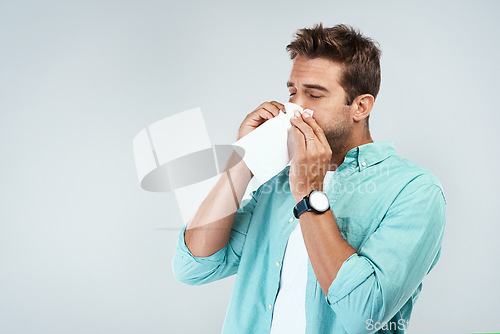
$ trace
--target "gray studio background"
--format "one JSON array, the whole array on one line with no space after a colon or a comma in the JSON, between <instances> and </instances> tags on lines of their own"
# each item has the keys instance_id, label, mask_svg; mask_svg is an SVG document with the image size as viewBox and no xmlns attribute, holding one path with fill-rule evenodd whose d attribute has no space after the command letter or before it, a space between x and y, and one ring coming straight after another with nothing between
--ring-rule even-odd
<instances>
[{"instance_id":1,"label":"gray studio background","mask_svg":"<svg viewBox=\"0 0 500 334\"><path fill-rule=\"evenodd\" d=\"M447 227L440 261L423 283L423 290L413 314L409 333L454 333L500 331L499 309L500 305L498 254L499 142L497 130L500 119L497 108L499 63L498 14L500 7L497 2L371 1L300 1L254 2L82 1L0 1L0 333L220 333L235 277L195 288L175 281L170 264L182 222L173 193L150 193L140 189L133 160L132 139L144 127L174 113L201 106L213 144L232 144L243 117L267 100L287 101L286 81L292 64L284 50L296 29L322 22L326 25L349 23L379 42L382 50L382 87L369 123L374 141L393 140L398 154L425 167L440 177L448 202Z\"/></svg>"}]
</instances>

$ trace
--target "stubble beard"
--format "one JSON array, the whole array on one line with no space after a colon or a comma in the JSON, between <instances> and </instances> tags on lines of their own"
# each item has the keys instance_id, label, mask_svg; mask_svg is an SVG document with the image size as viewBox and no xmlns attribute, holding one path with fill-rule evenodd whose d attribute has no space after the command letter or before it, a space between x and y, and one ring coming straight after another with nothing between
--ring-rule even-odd
<instances>
[{"instance_id":1,"label":"stubble beard","mask_svg":"<svg viewBox=\"0 0 500 334\"><path fill-rule=\"evenodd\" d=\"M351 136L351 131L347 118L342 123L334 125L334 128L330 129L329 131L325 132L325 136L331 149L332 153L332 161L330 161L330 164L335 163L334 161L339 155L344 154L349 147L350 140Z\"/></svg>"}]
</instances>

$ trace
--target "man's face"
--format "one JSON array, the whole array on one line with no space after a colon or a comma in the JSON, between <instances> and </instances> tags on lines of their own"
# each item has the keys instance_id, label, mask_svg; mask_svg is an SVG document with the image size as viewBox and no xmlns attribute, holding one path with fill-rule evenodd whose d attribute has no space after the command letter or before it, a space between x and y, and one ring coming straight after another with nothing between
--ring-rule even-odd
<instances>
[{"instance_id":1,"label":"man's face","mask_svg":"<svg viewBox=\"0 0 500 334\"><path fill-rule=\"evenodd\" d=\"M323 130L333 151L343 148L346 144L350 137L353 123L350 107L345 104L347 95L339 82L342 71L341 65L323 58L310 59L302 56L297 56L294 60L289 80L287 84L290 94L289 102L295 103L306 109L310 109L314 111L313 118Z\"/></svg>"}]
</instances>

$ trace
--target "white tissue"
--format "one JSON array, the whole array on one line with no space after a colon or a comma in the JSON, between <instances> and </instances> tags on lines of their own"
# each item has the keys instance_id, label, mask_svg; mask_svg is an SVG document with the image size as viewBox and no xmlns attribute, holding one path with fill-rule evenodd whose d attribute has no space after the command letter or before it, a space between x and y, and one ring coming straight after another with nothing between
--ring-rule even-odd
<instances>
[{"instance_id":1,"label":"white tissue","mask_svg":"<svg viewBox=\"0 0 500 334\"><path fill-rule=\"evenodd\" d=\"M249 198L250 193L263 183L283 169L289 162L293 154L293 139L290 121L294 111L309 112L312 116L312 111L304 110L298 105L291 103L285 103L286 114L281 111L279 115L268 120L240 140L231 145L212 145L208 133L200 108L191 109L165 118L150 125L138 133L133 140L133 150L138 178L142 188L149 191L159 192L174 191L183 221L187 223L218 180L233 149L240 154L255 176L247 188L243 198ZM234 212L238 209L235 203L227 212L221 212L221 218Z\"/></svg>"},{"instance_id":2,"label":"white tissue","mask_svg":"<svg viewBox=\"0 0 500 334\"><path fill-rule=\"evenodd\" d=\"M278 173L289 164L293 156L294 146L290 120L295 111L304 112L308 112L312 117L313 111L308 109L304 110L301 106L293 103L285 103L286 114L281 111L278 115L266 121L248 134L232 144L245 150L242 158L253 174L257 185L263 184Z\"/></svg>"}]
</instances>

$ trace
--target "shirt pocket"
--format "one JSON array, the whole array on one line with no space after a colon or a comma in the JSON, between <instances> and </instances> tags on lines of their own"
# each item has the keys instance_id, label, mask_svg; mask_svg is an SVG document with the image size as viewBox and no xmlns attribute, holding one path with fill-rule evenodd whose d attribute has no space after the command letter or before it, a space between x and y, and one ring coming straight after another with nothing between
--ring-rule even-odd
<instances>
[{"instance_id":1,"label":"shirt pocket","mask_svg":"<svg viewBox=\"0 0 500 334\"><path fill-rule=\"evenodd\" d=\"M375 229L378 223L379 219L371 217L363 217L341 216L336 216L337 223L342 236L349 244L352 247L357 251L360 247L368 238Z\"/></svg>"}]
</instances>

